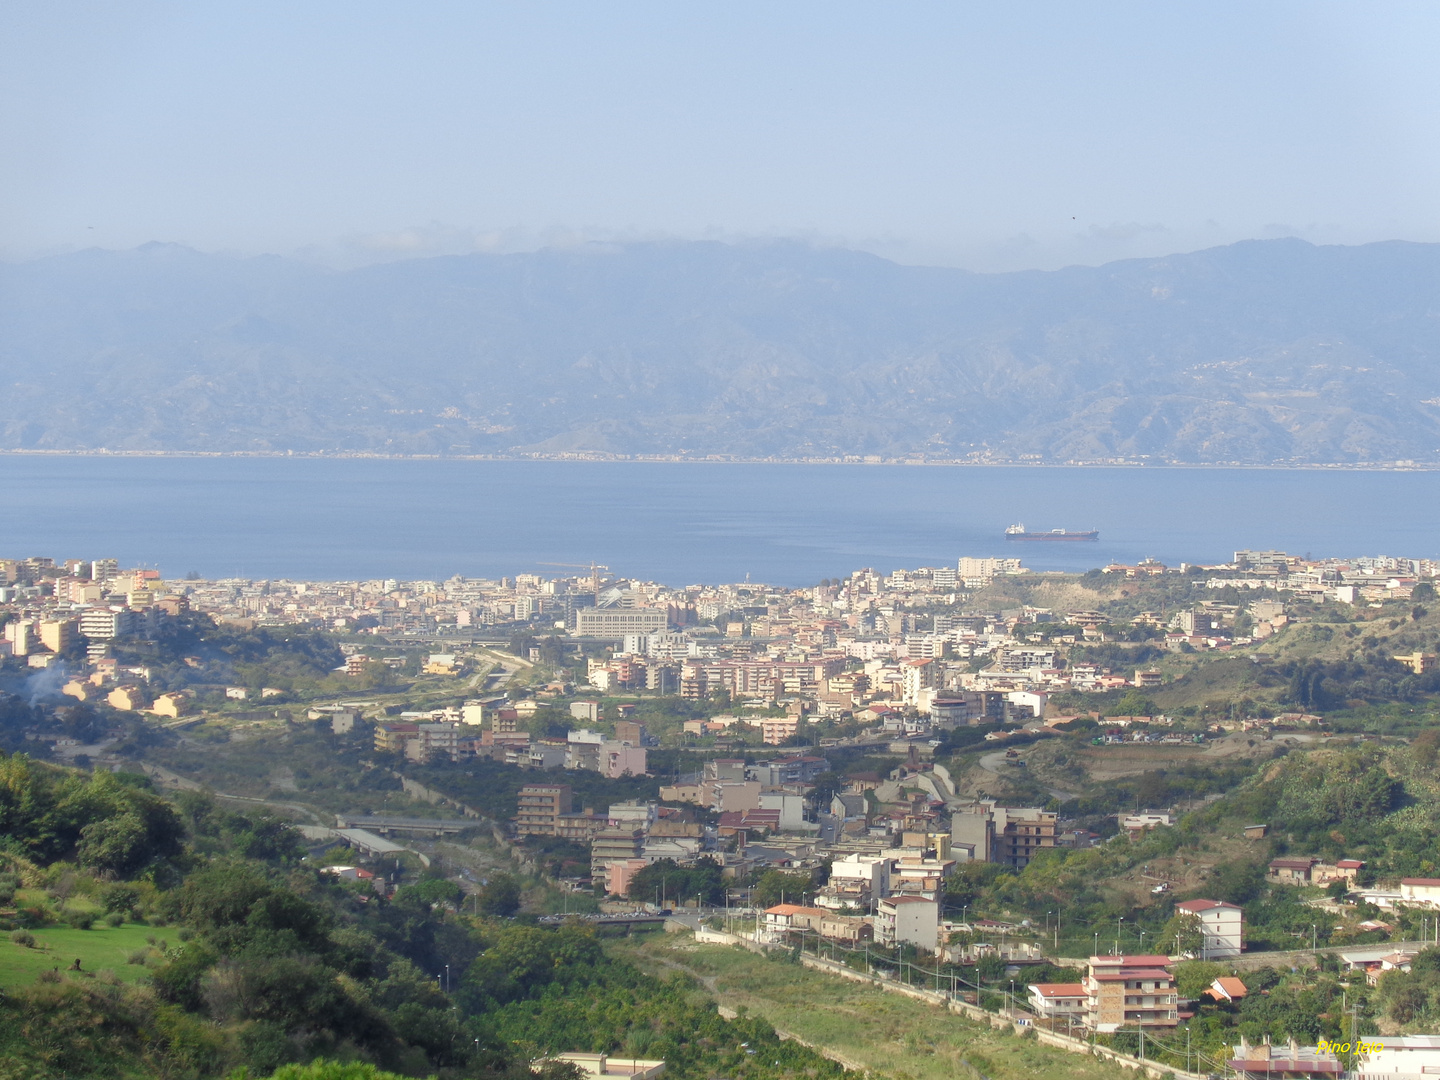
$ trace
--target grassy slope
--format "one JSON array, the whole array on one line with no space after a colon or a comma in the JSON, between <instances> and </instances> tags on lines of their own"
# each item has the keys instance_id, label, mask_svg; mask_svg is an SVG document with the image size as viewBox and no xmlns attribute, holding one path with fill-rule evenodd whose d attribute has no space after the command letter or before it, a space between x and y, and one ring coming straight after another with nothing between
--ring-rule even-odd
<instances>
[{"instance_id":1,"label":"grassy slope","mask_svg":"<svg viewBox=\"0 0 1440 1080\"><path fill-rule=\"evenodd\" d=\"M828 1048L895 1080L952 1080L956 1075L974 1077L977 1071L995 1080L1028 1080L1038 1074L1056 1080L1110 1080L1123 1074L1117 1067L986 1028L922 1002L754 954L735 947L695 945L689 936L651 935L644 939L618 939L609 948L657 975L678 967L701 977L721 1005L742 1008L815 1045Z\"/></svg>"},{"instance_id":2,"label":"grassy slope","mask_svg":"<svg viewBox=\"0 0 1440 1080\"><path fill-rule=\"evenodd\" d=\"M31 984L39 973L55 968L68 969L77 957L82 960L82 971L93 973L111 969L122 981L135 982L148 972L145 966L126 962L132 953L147 949L147 937L170 938L177 945L174 928L157 928L140 924L126 924L115 929L98 922L92 930L80 930L68 927L54 927L31 931L36 940L34 948L15 945L6 938L0 938L0 988Z\"/></svg>"}]
</instances>

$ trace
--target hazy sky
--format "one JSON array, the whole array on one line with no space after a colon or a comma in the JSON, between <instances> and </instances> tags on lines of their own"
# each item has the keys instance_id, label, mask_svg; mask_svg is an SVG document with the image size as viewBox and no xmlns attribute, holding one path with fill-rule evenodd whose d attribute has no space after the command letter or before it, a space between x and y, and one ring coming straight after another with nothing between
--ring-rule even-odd
<instances>
[{"instance_id":1,"label":"hazy sky","mask_svg":"<svg viewBox=\"0 0 1440 1080\"><path fill-rule=\"evenodd\" d=\"M0 255L11 258L93 245L122 248L157 239L237 252L303 252L340 262L459 250L506 250L587 238L798 236L869 249L901 260L993 269L1041 267L1192 249L1249 237L1296 235L1322 243L1440 239L1440 12L1436 4L1206 3L675 3L300 2L67 3L0 5Z\"/></svg>"}]
</instances>

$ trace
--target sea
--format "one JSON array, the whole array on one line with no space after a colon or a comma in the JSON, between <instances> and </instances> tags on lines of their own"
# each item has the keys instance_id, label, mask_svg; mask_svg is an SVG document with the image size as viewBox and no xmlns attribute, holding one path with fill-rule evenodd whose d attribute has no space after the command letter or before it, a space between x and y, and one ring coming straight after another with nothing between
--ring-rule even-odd
<instances>
[{"instance_id":1,"label":"sea","mask_svg":"<svg viewBox=\"0 0 1440 1080\"><path fill-rule=\"evenodd\" d=\"M561 577L598 562L617 575L679 585L746 581L798 587L857 571L953 565L960 556L1019 557L1031 569L1075 571L1154 558L1170 565L1227 561L1237 549L1279 549L1313 557L1375 555L1440 558L1440 472L1230 468L1031 467L363 459L0 454L0 557L118 558L122 565L158 568L164 577L330 580L492 578L528 572ZM1031 531L1097 529L1097 543L1007 543L1003 531L1018 522Z\"/></svg>"}]
</instances>

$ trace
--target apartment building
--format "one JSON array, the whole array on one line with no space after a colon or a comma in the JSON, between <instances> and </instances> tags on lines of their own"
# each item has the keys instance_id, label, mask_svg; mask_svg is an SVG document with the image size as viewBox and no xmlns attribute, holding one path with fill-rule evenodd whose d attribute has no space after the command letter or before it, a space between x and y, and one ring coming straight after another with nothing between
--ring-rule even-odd
<instances>
[{"instance_id":1,"label":"apartment building","mask_svg":"<svg viewBox=\"0 0 1440 1080\"><path fill-rule=\"evenodd\" d=\"M905 705L914 708L929 705L932 694L926 694L939 684L941 665L932 659L912 659L901 665L902 685L902 700Z\"/></svg>"},{"instance_id":2,"label":"apartment building","mask_svg":"<svg viewBox=\"0 0 1440 1080\"><path fill-rule=\"evenodd\" d=\"M603 878L610 863L627 861L643 857L646 834L645 830L628 825L618 825L605 828L595 833L591 843L591 875L596 881Z\"/></svg>"},{"instance_id":3,"label":"apartment building","mask_svg":"<svg viewBox=\"0 0 1440 1080\"><path fill-rule=\"evenodd\" d=\"M612 638L623 640L626 635L659 633L667 628L668 618L666 609L624 608L580 608L575 613L575 635L581 636Z\"/></svg>"},{"instance_id":4,"label":"apartment building","mask_svg":"<svg viewBox=\"0 0 1440 1080\"><path fill-rule=\"evenodd\" d=\"M1244 948L1243 909L1237 905L1208 899L1196 899L1175 904L1176 913L1194 916L1199 922L1202 934L1202 942L1198 959L1209 960L1239 956Z\"/></svg>"},{"instance_id":5,"label":"apartment building","mask_svg":"<svg viewBox=\"0 0 1440 1080\"><path fill-rule=\"evenodd\" d=\"M1039 850L1055 847L1056 812L1035 808L1017 808L995 807L996 824L997 862L1016 868L1023 868Z\"/></svg>"},{"instance_id":6,"label":"apartment building","mask_svg":"<svg viewBox=\"0 0 1440 1080\"><path fill-rule=\"evenodd\" d=\"M39 624L39 636L41 645L52 653L65 653L79 643L79 620L69 619L57 619L55 620L42 620Z\"/></svg>"},{"instance_id":7,"label":"apartment building","mask_svg":"<svg viewBox=\"0 0 1440 1080\"><path fill-rule=\"evenodd\" d=\"M890 890L890 873L893 862L889 858L867 856L854 853L832 861L828 883L817 896L816 903L827 908L838 909L848 907L867 911L872 902L888 895Z\"/></svg>"},{"instance_id":8,"label":"apartment building","mask_svg":"<svg viewBox=\"0 0 1440 1080\"><path fill-rule=\"evenodd\" d=\"M573 801L572 789L567 784L551 784L524 785L519 792L517 813L515 820L517 833L521 836L537 835L548 836L558 835L559 818L571 812Z\"/></svg>"},{"instance_id":9,"label":"apartment building","mask_svg":"<svg viewBox=\"0 0 1440 1080\"><path fill-rule=\"evenodd\" d=\"M938 946L939 901L918 896L893 896L879 900L873 922L875 940L882 945L910 944L934 953Z\"/></svg>"},{"instance_id":10,"label":"apartment building","mask_svg":"<svg viewBox=\"0 0 1440 1080\"><path fill-rule=\"evenodd\" d=\"M959 861L991 861L1017 868L1025 867L1038 851L1055 846L1057 813L1035 807L1003 807L990 800L983 800L958 811L952 816L951 837L951 852Z\"/></svg>"},{"instance_id":11,"label":"apartment building","mask_svg":"<svg viewBox=\"0 0 1440 1080\"><path fill-rule=\"evenodd\" d=\"M1085 1025L1099 1032L1114 1032L1122 1028L1145 1027L1175 1027L1178 1023L1177 995L1173 977L1168 969L1169 957L1156 955L1123 956L1091 956L1083 985L1087 994Z\"/></svg>"}]
</instances>

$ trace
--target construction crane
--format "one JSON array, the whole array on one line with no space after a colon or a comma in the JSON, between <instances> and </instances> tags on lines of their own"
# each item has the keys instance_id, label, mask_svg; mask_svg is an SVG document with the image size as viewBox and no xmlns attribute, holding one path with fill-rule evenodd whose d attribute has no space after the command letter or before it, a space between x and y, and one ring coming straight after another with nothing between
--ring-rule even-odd
<instances>
[{"instance_id":1,"label":"construction crane","mask_svg":"<svg viewBox=\"0 0 1440 1080\"><path fill-rule=\"evenodd\" d=\"M609 572L610 568L606 565L593 562L589 564L573 564L557 562L540 562L536 565L582 569L590 569L591 583L596 605L598 608L600 593L600 582L599 571L604 570Z\"/></svg>"}]
</instances>

